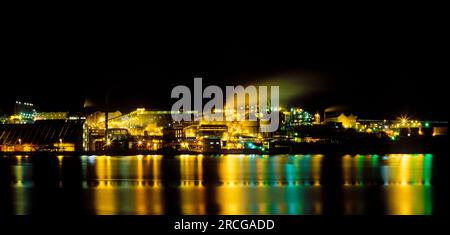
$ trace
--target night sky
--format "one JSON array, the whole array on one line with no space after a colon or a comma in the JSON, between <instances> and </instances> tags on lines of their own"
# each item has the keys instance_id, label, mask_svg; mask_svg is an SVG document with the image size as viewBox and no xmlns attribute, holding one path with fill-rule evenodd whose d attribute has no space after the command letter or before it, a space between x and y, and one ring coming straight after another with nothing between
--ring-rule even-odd
<instances>
[{"instance_id":1,"label":"night sky","mask_svg":"<svg viewBox=\"0 0 450 235\"><path fill-rule=\"evenodd\" d=\"M151 109L169 109L175 100L170 98L171 89L178 84L193 86L193 77L203 77L204 85L250 85L269 84L280 85L282 104L303 107L312 112L321 111L328 107L337 106L343 107L363 118L390 119L402 114L421 119L447 120L448 114L443 97L445 86L442 82L443 75L437 72L443 68L438 61L439 47L435 28L422 22L403 20L394 22L390 21L360 22L356 18L352 24L327 22L313 23L294 22L271 25L257 21L202 25L182 22L160 24L156 23L133 27L125 25L106 26L97 24L79 26L75 24L68 25L54 21L50 24L27 22L18 26L13 24L5 30L6 43L2 43L3 66L0 93L0 114L12 112L14 100L19 100L34 103L38 111L86 111L83 107L88 99L92 110L104 108L105 93L110 93L110 108L127 112L139 107Z\"/></svg>"}]
</instances>

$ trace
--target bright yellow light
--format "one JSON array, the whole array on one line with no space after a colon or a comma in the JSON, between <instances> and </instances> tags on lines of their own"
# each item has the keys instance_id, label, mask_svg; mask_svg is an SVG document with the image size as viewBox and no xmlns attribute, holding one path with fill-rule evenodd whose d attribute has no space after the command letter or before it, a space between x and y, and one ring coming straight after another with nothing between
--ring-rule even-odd
<instances>
[{"instance_id":1,"label":"bright yellow light","mask_svg":"<svg viewBox=\"0 0 450 235\"><path fill-rule=\"evenodd\" d=\"M402 123L400 124L405 125L409 120L410 119L406 116L408 115L402 115L397 119Z\"/></svg>"},{"instance_id":2,"label":"bright yellow light","mask_svg":"<svg viewBox=\"0 0 450 235\"><path fill-rule=\"evenodd\" d=\"M182 148L188 148L189 144L186 142L182 142L181 145Z\"/></svg>"}]
</instances>

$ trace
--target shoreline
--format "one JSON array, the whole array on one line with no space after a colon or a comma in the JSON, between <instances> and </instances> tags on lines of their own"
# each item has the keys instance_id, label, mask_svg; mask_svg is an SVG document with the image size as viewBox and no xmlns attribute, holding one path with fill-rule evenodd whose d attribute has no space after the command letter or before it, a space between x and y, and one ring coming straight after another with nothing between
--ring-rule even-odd
<instances>
[{"instance_id":1,"label":"shoreline","mask_svg":"<svg viewBox=\"0 0 450 235\"><path fill-rule=\"evenodd\" d=\"M263 151L255 149L224 149L212 151L195 151L170 149L150 150L121 150L117 151L113 150L97 151L75 151L71 152L63 151L59 152L55 151L37 152L0 152L0 155L88 155L104 155L119 156L142 155L166 155L166 156L187 154L188 155L195 155L202 154L209 155L232 154L253 154L264 155L287 154L375 154L393 154L434 153L444 153L448 152L448 138L436 139L428 141L422 141L411 140L392 142L360 143L360 142L351 143L333 144L320 144L304 143L292 144L274 148L267 151Z\"/></svg>"}]
</instances>

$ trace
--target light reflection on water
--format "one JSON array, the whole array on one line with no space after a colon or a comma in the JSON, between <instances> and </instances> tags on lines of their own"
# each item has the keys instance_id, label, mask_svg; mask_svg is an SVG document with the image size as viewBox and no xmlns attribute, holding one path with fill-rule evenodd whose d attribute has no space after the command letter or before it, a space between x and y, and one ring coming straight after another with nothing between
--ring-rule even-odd
<instances>
[{"instance_id":1,"label":"light reflection on water","mask_svg":"<svg viewBox=\"0 0 450 235\"><path fill-rule=\"evenodd\" d=\"M427 215L432 214L432 187L430 183L432 175L432 162L433 156L430 154L392 154L387 156L371 155L360 155L352 156L348 155L344 156L342 160L344 188L344 210L346 214L364 214L368 208L366 197L367 192L366 188L375 185L382 185L380 193L385 199L385 206L386 214L399 215Z\"/></svg>"},{"instance_id":2,"label":"light reflection on water","mask_svg":"<svg viewBox=\"0 0 450 235\"><path fill-rule=\"evenodd\" d=\"M321 214L321 190L319 186L322 155L312 155L282 156L273 157L263 156L247 156L234 155L232 156L224 156L219 162L219 178L223 180L223 185L217 188L217 204L222 205L220 213L223 214Z\"/></svg>"},{"instance_id":3,"label":"light reflection on water","mask_svg":"<svg viewBox=\"0 0 450 235\"><path fill-rule=\"evenodd\" d=\"M32 173L32 169L31 164L28 163L28 156L17 155L16 157L17 164L12 166L13 178L12 178L14 190L12 195L16 201L16 207L15 214L21 215L25 215L30 213L30 188L32 185L32 179L31 175Z\"/></svg>"},{"instance_id":4,"label":"light reflection on water","mask_svg":"<svg viewBox=\"0 0 450 235\"><path fill-rule=\"evenodd\" d=\"M160 155L144 155L115 157L109 156L81 156L78 161L68 163L67 160L77 158L58 156L55 162L55 178L55 187L62 191L69 187L65 185L64 169L79 166L80 176L74 180L80 182L80 197L74 196L70 199L80 200L83 213L104 215L123 214L135 214L139 215L152 214L325 214L326 199L329 204L341 204L343 214L365 214L380 210L385 214L432 214L432 188L431 183L433 155L428 154L394 154L390 155L367 155L343 156L335 167L341 169L342 184L337 185L340 193L335 199L333 194L327 191L328 185L323 184L324 177L336 177L335 175L329 176L323 163L327 157L322 155L218 155L214 156L194 155L181 155L174 157L164 157ZM33 200L33 191L36 186L32 173L37 170L29 157L18 156L11 162L13 214L29 214L38 200Z\"/></svg>"},{"instance_id":5,"label":"light reflection on water","mask_svg":"<svg viewBox=\"0 0 450 235\"><path fill-rule=\"evenodd\" d=\"M84 183L88 198L92 196L94 203L94 214L164 214L167 204L179 204L180 214L206 214L208 205L217 207L217 213L224 214L321 214L320 195L320 190L313 187L319 185L322 155L290 156L278 156L274 157L250 155L251 156L237 155L217 156L213 158L217 172L218 182L208 185L204 180L204 155L181 155L167 161L170 168L178 168L179 176L175 179L165 179L161 173L161 168L163 157L159 155L150 155L146 156L115 157L103 156L85 156L81 157ZM178 195L174 201L168 201L166 188L174 188ZM312 204L306 202L303 198L307 198ZM207 199L213 199L210 203Z\"/></svg>"}]
</instances>

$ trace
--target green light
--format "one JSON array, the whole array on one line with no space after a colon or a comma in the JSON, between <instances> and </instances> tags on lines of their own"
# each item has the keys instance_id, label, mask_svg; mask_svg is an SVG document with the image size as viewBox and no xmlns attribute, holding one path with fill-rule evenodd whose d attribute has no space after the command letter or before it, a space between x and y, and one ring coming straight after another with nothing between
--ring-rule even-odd
<instances>
[{"instance_id":1,"label":"green light","mask_svg":"<svg viewBox=\"0 0 450 235\"><path fill-rule=\"evenodd\" d=\"M425 122L425 127L428 128L430 127L430 123L429 122Z\"/></svg>"},{"instance_id":2,"label":"green light","mask_svg":"<svg viewBox=\"0 0 450 235\"><path fill-rule=\"evenodd\" d=\"M392 135L391 140L395 141L395 139L396 139L394 135L393 137Z\"/></svg>"}]
</instances>

